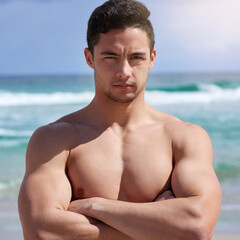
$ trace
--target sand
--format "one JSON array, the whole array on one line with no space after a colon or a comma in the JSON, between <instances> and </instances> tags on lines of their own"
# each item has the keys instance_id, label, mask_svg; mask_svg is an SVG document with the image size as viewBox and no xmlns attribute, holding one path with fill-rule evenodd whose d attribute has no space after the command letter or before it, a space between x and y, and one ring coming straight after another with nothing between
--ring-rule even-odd
<instances>
[{"instance_id":1,"label":"sand","mask_svg":"<svg viewBox=\"0 0 240 240\"><path fill-rule=\"evenodd\" d=\"M214 240L240 240L240 234L215 234L213 238L211 239Z\"/></svg>"}]
</instances>

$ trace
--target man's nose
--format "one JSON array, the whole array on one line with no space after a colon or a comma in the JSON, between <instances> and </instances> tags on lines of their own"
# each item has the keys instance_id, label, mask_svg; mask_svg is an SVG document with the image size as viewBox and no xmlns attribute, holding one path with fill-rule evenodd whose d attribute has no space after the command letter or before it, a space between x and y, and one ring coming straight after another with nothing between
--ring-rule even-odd
<instances>
[{"instance_id":1,"label":"man's nose","mask_svg":"<svg viewBox=\"0 0 240 240\"><path fill-rule=\"evenodd\" d=\"M116 73L117 78L128 78L130 77L132 73L132 69L128 61L129 60L124 60L120 62L117 70Z\"/></svg>"}]
</instances>

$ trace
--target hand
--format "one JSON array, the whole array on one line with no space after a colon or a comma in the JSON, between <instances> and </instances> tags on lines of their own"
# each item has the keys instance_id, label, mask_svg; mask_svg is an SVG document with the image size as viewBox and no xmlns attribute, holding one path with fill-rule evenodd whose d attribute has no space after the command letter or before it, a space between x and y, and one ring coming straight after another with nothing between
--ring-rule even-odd
<instances>
[{"instance_id":1,"label":"hand","mask_svg":"<svg viewBox=\"0 0 240 240\"><path fill-rule=\"evenodd\" d=\"M87 210L89 210L91 206L91 199L79 199L81 200L77 200L70 202L70 203L68 207L68 211L76 212L77 213L82 214L86 214Z\"/></svg>"},{"instance_id":2,"label":"hand","mask_svg":"<svg viewBox=\"0 0 240 240\"><path fill-rule=\"evenodd\" d=\"M90 216L89 211L91 209L93 200L95 199L91 198L88 198L90 199L85 199L77 200L70 202L69 206L68 207L68 211L74 212L80 214L85 215L85 216L88 220L90 224L94 224L94 225L101 222L95 219Z\"/></svg>"},{"instance_id":3,"label":"hand","mask_svg":"<svg viewBox=\"0 0 240 240\"><path fill-rule=\"evenodd\" d=\"M172 199L176 198L171 190L168 190L158 195L154 201L160 201Z\"/></svg>"}]
</instances>

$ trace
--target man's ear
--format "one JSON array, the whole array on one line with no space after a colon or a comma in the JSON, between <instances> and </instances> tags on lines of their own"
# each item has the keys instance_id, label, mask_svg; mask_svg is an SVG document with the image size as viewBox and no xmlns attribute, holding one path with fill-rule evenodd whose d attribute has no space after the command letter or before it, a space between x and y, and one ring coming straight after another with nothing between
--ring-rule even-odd
<instances>
[{"instance_id":1,"label":"man's ear","mask_svg":"<svg viewBox=\"0 0 240 240\"><path fill-rule=\"evenodd\" d=\"M84 53L87 64L93 69L94 69L94 65L93 56L91 52L88 48L85 48Z\"/></svg>"},{"instance_id":2,"label":"man's ear","mask_svg":"<svg viewBox=\"0 0 240 240\"><path fill-rule=\"evenodd\" d=\"M154 48L152 52L150 57L149 70L153 68L155 62L156 56L157 52L156 54L156 49Z\"/></svg>"}]
</instances>

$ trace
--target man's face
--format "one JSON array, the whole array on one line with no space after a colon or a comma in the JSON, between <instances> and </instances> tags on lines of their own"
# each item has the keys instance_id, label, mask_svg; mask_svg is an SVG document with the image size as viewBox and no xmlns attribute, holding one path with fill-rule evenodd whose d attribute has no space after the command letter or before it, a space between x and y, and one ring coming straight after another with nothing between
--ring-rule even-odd
<instances>
[{"instance_id":1,"label":"man's face","mask_svg":"<svg viewBox=\"0 0 240 240\"><path fill-rule=\"evenodd\" d=\"M148 76L148 71L153 67L156 54L155 50L150 54L149 40L146 33L142 30L137 28L129 28L125 29L114 29L105 34L100 34L99 42L94 47L94 58L88 50L85 50L85 54L87 62L94 70L95 78L96 96L103 96L117 102L125 103L133 101L141 92L143 95Z\"/></svg>"}]
</instances>

